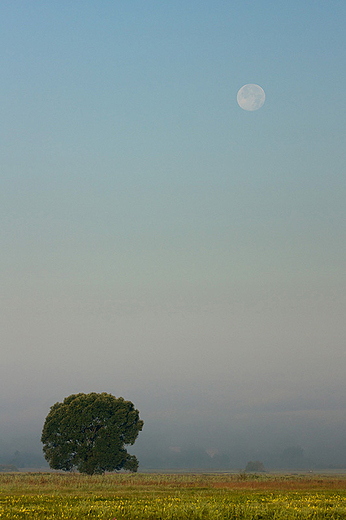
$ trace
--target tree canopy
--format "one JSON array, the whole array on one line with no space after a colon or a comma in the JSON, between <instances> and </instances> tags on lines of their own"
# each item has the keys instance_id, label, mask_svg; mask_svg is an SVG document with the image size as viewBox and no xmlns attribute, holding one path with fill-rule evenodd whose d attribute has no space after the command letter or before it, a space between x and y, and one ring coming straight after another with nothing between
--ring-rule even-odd
<instances>
[{"instance_id":1,"label":"tree canopy","mask_svg":"<svg viewBox=\"0 0 346 520\"><path fill-rule=\"evenodd\" d=\"M245 471L248 472L265 472L265 468L263 463L257 460L258 461L249 461L246 466Z\"/></svg>"},{"instance_id":2,"label":"tree canopy","mask_svg":"<svg viewBox=\"0 0 346 520\"><path fill-rule=\"evenodd\" d=\"M43 428L41 440L43 444L44 455L51 468L69 471L75 468L82 473L91 474L101 474L105 472L123 469L137 472L138 464L137 458L128 454L124 445L133 445L144 424L131 401L125 401L122 397L117 398L107 393L78 393L65 398L63 402L54 404L46 418Z\"/></svg>"}]
</instances>

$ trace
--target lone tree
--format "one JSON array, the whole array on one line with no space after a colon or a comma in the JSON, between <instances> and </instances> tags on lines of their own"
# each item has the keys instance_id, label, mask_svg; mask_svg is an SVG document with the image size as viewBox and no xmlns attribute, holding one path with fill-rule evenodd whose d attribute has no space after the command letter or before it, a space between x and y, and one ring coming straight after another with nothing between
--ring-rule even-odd
<instances>
[{"instance_id":1,"label":"lone tree","mask_svg":"<svg viewBox=\"0 0 346 520\"><path fill-rule=\"evenodd\" d=\"M123 469L136 472L138 468L137 458L128 454L124 446L133 445L144 424L139 418L139 412L134 407L133 403L106 393L79 393L65 398L63 402L54 404L46 418L43 428L41 440L43 444L44 455L51 468L69 471L75 468L84 474L102 474L106 471L111 471Z\"/></svg>"}]
</instances>

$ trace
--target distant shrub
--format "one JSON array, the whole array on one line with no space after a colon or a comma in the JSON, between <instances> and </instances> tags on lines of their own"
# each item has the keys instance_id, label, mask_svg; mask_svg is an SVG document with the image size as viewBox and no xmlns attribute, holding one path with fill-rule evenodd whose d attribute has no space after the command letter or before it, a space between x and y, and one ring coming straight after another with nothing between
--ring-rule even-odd
<instances>
[{"instance_id":1,"label":"distant shrub","mask_svg":"<svg viewBox=\"0 0 346 520\"><path fill-rule=\"evenodd\" d=\"M265 468L263 463L259 461L249 461L246 466L245 471L248 472L265 472Z\"/></svg>"},{"instance_id":2,"label":"distant shrub","mask_svg":"<svg viewBox=\"0 0 346 520\"><path fill-rule=\"evenodd\" d=\"M241 481L245 481L248 480L248 475L246 475L245 471L240 471L237 477L237 480Z\"/></svg>"}]
</instances>

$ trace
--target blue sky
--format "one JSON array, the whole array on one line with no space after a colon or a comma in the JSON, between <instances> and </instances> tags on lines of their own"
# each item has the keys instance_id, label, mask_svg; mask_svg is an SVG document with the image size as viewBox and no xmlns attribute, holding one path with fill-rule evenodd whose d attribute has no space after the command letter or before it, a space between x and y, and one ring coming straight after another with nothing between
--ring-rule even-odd
<instances>
[{"instance_id":1,"label":"blue sky","mask_svg":"<svg viewBox=\"0 0 346 520\"><path fill-rule=\"evenodd\" d=\"M20 423L24 431L39 432L50 405L78 391L106 391L132 399L140 409L148 429L167 420L167 409L177 425L225 415L224 435L231 434L238 406L247 406L243 426L271 405L285 414L299 401L303 413L331 413L330 422L343 420L344 407L345 215L345 53L345 3L340 1L280 1L103 2L98 1L0 2L1 85L0 89L1 223L1 254L4 363L2 367L4 438ZM243 112L236 103L237 90L246 83L258 83L266 92L266 104L256 112ZM202 439L207 448L214 441Z\"/></svg>"}]
</instances>

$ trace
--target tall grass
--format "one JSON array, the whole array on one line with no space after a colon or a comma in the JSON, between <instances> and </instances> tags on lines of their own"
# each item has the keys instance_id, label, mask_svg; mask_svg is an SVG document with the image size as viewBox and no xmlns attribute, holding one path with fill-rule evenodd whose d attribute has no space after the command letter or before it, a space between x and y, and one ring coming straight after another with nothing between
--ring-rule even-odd
<instances>
[{"instance_id":1,"label":"tall grass","mask_svg":"<svg viewBox=\"0 0 346 520\"><path fill-rule=\"evenodd\" d=\"M85 518L112 520L128 519L161 520L219 520L242 519L247 520L258 519L346 519L346 478L321 476L247 475L245 481L243 475L219 474L186 474L182 475L140 474L111 474L103 476L84 476L79 474L17 473L0 475L0 519L31 519L36 520L62 519L79 520Z\"/></svg>"}]
</instances>

